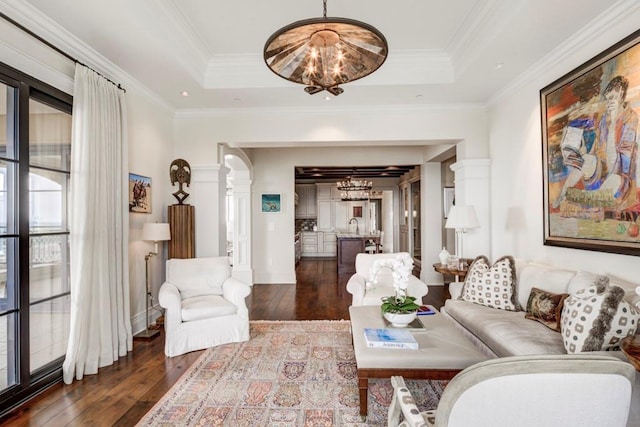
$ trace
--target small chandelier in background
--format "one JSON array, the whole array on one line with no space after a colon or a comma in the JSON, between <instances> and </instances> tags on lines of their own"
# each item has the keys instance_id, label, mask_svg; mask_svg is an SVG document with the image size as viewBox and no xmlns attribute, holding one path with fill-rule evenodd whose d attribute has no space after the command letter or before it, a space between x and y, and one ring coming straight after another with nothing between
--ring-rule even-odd
<instances>
[{"instance_id":1,"label":"small chandelier in background","mask_svg":"<svg viewBox=\"0 0 640 427\"><path fill-rule=\"evenodd\" d=\"M347 18L327 17L327 0L323 0L324 10L323 17L297 21L278 30L266 41L264 48L264 58L267 65L274 73L287 80L306 85L305 90L310 95L326 90L336 97L344 91L339 85L359 79L376 71L385 62L388 52L387 41L382 33L371 25Z\"/></svg>"},{"instance_id":2,"label":"small chandelier in background","mask_svg":"<svg viewBox=\"0 0 640 427\"><path fill-rule=\"evenodd\" d=\"M353 174L344 181L337 181L337 187L341 192L341 201L354 201L369 200L371 190L373 185L371 181L353 179L353 175L355 175L355 169Z\"/></svg>"}]
</instances>

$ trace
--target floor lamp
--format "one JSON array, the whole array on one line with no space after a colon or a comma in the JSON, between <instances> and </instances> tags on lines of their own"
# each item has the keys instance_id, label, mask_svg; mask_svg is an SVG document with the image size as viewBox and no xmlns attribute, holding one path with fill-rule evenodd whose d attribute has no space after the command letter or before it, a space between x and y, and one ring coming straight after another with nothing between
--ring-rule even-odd
<instances>
[{"instance_id":1,"label":"floor lamp","mask_svg":"<svg viewBox=\"0 0 640 427\"><path fill-rule=\"evenodd\" d=\"M444 228L455 229L456 237L456 241L455 245L456 249L456 253L461 261L463 258L463 236L469 229L478 228L480 227L475 211L474 207L470 205L455 205L450 208L447 220Z\"/></svg>"},{"instance_id":2,"label":"floor lamp","mask_svg":"<svg viewBox=\"0 0 640 427\"><path fill-rule=\"evenodd\" d=\"M145 255L145 281L146 293L145 297L146 302L145 307L146 325L146 329L133 337L136 339L145 340L149 340L156 337L159 333L159 330L151 330L149 327L149 301L152 296L150 289L149 276L149 261L153 256L158 254L158 241L170 241L170 228L168 223L143 223L142 240L154 242L154 251Z\"/></svg>"}]
</instances>

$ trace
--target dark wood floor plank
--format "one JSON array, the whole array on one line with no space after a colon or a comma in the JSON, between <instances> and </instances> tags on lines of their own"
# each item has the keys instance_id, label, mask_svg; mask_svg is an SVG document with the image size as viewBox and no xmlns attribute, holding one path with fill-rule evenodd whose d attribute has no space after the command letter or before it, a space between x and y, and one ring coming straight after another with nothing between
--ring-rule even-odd
<instances>
[{"instance_id":1,"label":"dark wood floor plank","mask_svg":"<svg viewBox=\"0 0 640 427\"><path fill-rule=\"evenodd\" d=\"M57 384L26 404L0 419L0 424L14 426L86 426L131 426L136 424L164 395L201 355L203 350L171 358L164 357L164 332L157 338L148 342L135 341L133 351L110 366L101 369L97 375L89 375L69 385ZM255 284L247 301L251 320L333 320L348 319L348 308L351 303L351 296L346 290L346 283L351 275L338 275L336 258L303 258L296 269L296 284ZM430 287L424 302L440 308L449 296L447 287Z\"/></svg>"}]
</instances>

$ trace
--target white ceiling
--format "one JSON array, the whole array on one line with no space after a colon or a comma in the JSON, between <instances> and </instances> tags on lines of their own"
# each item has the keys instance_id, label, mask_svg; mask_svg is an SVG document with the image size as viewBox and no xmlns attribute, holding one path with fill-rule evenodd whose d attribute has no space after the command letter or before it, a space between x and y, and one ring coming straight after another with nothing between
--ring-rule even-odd
<instances>
[{"instance_id":1,"label":"white ceiling","mask_svg":"<svg viewBox=\"0 0 640 427\"><path fill-rule=\"evenodd\" d=\"M64 29L61 34L68 32L140 82L175 109L253 108L446 104L485 104L520 75L573 35L596 22L614 2L609 0L397 0L393 2L380 0L328 0L328 15L356 19L373 25L385 35L389 44L389 58L375 74L344 86L345 92L328 103L324 98L326 92L312 96L305 94L303 87L280 78L267 69L262 57L263 44L274 31L294 21L322 16L322 0L256 0L236 1L198 0L13 0L14 6L21 6L24 16L34 7ZM187 97L180 96L184 89L191 94ZM58 26L50 22L52 30Z\"/></svg>"}]
</instances>

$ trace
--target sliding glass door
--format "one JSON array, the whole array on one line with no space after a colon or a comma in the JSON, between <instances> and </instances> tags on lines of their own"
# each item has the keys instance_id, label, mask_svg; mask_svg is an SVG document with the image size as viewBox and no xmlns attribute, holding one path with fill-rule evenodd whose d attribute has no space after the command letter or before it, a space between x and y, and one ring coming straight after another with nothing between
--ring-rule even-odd
<instances>
[{"instance_id":1,"label":"sliding glass door","mask_svg":"<svg viewBox=\"0 0 640 427\"><path fill-rule=\"evenodd\" d=\"M59 379L68 340L70 307L68 198L69 194L71 140L71 97L9 67L0 64L0 303L0 408L7 408Z\"/></svg>"}]
</instances>

